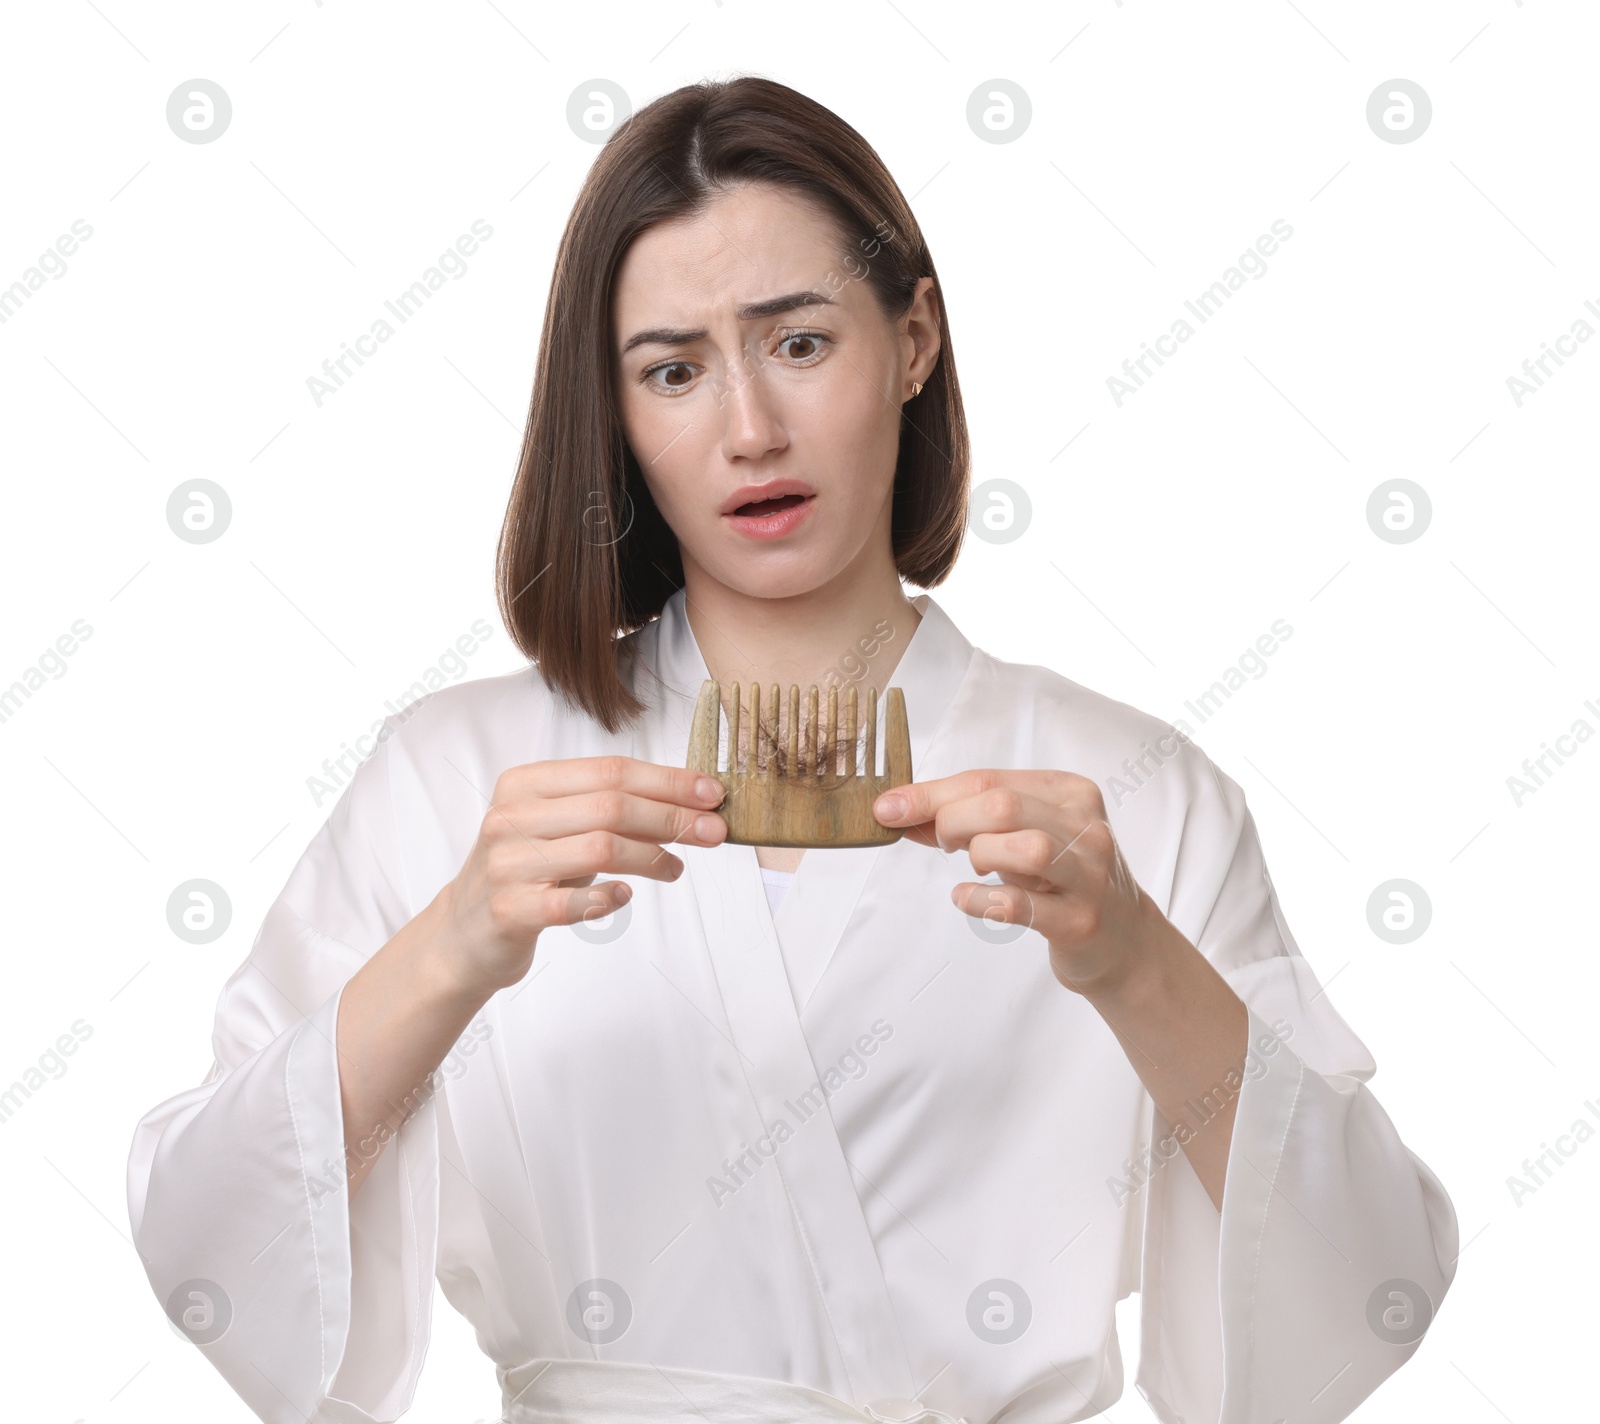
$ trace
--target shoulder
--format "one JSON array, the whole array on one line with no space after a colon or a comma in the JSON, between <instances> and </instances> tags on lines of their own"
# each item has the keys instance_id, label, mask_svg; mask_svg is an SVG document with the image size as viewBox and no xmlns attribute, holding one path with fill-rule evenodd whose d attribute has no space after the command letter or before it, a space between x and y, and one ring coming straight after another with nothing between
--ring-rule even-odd
<instances>
[{"instance_id":1,"label":"shoulder","mask_svg":"<svg viewBox=\"0 0 1600 1424\"><path fill-rule=\"evenodd\" d=\"M480 728L509 720L548 715L555 695L535 666L531 665L503 674L464 679L413 697L404 697L394 705L385 721L398 745L413 746L465 728Z\"/></svg>"},{"instance_id":2,"label":"shoulder","mask_svg":"<svg viewBox=\"0 0 1600 1424\"><path fill-rule=\"evenodd\" d=\"M486 753L503 746L511 755L505 765L527 760L534 746L543 757L590 755L626 748L631 734L627 727L611 734L531 663L506 673L457 681L432 689L413 684L414 699L405 696L389 707L379 738L406 753L422 753L467 740ZM637 669L653 662L662 624L657 618L617 639L619 673L650 710L654 702L651 686L638 684Z\"/></svg>"},{"instance_id":3,"label":"shoulder","mask_svg":"<svg viewBox=\"0 0 1600 1424\"><path fill-rule=\"evenodd\" d=\"M532 759L535 748L542 757L589 754L608 737L603 728L550 684L534 664L518 670L451 683L392 709L377 736L408 762L434 761L457 750L479 765L512 765Z\"/></svg>"},{"instance_id":4,"label":"shoulder","mask_svg":"<svg viewBox=\"0 0 1600 1424\"><path fill-rule=\"evenodd\" d=\"M977 648L962 693L965 715L989 737L1010 744L1009 751L1056 758L1048 765L1087 777L1098 784L1109 808L1122 804L1130 792L1164 778L1174 790L1192 795L1217 790L1218 770L1184 727L1135 705L1082 684L1047 666L1006 661Z\"/></svg>"},{"instance_id":5,"label":"shoulder","mask_svg":"<svg viewBox=\"0 0 1600 1424\"><path fill-rule=\"evenodd\" d=\"M1220 850L1237 842L1248 814L1242 789L1189 735L1187 727L1085 685L1047 666L1006 661L977 648L959 698L967 764L1046 768L1074 773L1095 783L1119 840L1132 852L1170 866L1180 841L1198 839Z\"/></svg>"},{"instance_id":6,"label":"shoulder","mask_svg":"<svg viewBox=\"0 0 1600 1424\"><path fill-rule=\"evenodd\" d=\"M330 820L366 829L391 820L396 829L368 832L406 842L441 831L451 840L451 856L476 829L504 770L539 760L596 755L619 749L616 739L550 685L534 664L502 674L465 679L430 690L420 687L389 702L356 744L362 760L347 783L338 783L339 801Z\"/></svg>"}]
</instances>

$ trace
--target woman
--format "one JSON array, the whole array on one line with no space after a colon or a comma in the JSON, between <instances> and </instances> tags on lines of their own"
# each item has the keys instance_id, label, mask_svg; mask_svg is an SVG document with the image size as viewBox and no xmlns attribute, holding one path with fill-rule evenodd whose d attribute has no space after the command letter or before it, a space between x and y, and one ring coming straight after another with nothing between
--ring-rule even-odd
<instances>
[{"instance_id":1,"label":"woman","mask_svg":"<svg viewBox=\"0 0 1600 1424\"><path fill-rule=\"evenodd\" d=\"M498 574L503 616L536 669L449 687L391 723L295 869L219 1005L211 1077L145 1116L130 1161L130 1216L155 1292L264 1420L393 1420L410 1403L427 1341L434 1274L497 1365L510 1419L1063 1420L1100 1412L1122 1391L1114 1303L1142 1292L1140 1389L1163 1420L1339 1420L1409 1356L1452 1278L1458 1238L1450 1200L1365 1087L1376 1065L1324 995L1284 923L1240 788L1169 725L1039 667L999 662L971 644L924 589L948 574L966 521L967 445L943 301L917 222L876 154L838 117L782 85L748 77L669 93L620 126L590 173L561 245ZM904 836L886 847L803 851L726 844L717 788L685 768L690 714L704 679L904 689L916 779L874 809ZM1108 810L1097 787L1118 776L1138 788Z\"/></svg>"}]
</instances>

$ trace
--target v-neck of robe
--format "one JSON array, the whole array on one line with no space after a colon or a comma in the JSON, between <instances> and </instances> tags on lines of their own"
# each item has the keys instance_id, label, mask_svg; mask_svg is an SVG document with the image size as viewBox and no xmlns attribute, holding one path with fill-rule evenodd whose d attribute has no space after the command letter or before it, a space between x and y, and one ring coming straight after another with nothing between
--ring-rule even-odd
<instances>
[{"instance_id":1,"label":"v-neck of robe","mask_svg":"<svg viewBox=\"0 0 1600 1424\"><path fill-rule=\"evenodd\" d=\"M770 911L754 846L725 844L710 848L685 847L683 853L713 976L755 1114L767 1132L794 1113L791 1096L818 1080L819 1068L803 1022L804 1008L830 965L877 858L893 846L813 850L803 858L775 918ZM811 1266L814 1290L824 1310L840 1365L857 1399L909 1398L915 1390L906 1347L854 1176L827 1105L822 1106L774 1159ZM634 735L634 756L683 766L694 707L708 669L686 617L686 593L681 589L667 601L660 620L640 631L634 690L653 707ZM921 618L889 681L904 690L915 776L933 774L929 754L947 724L976 651L928 594L914 600ZM645 686L648 670L659 684Z\"/></svg>"}]
</instances>

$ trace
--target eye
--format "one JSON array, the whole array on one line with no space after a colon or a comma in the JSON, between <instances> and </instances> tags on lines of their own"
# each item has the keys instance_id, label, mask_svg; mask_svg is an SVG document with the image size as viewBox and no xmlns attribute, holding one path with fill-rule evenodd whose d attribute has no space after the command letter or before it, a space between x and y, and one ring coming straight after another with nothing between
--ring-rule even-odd
<instances>
[{"instance_id":1,"label":"eye","mask_svg":"<svg viewBox=\"0 0 1600 1424\"><path fill-rule=\"evenodd\" d=\"M641 383L657 385L658 389L675 390L686 386L693 380L694 370L691 364L680 360L674 360L660 363L643 371L640 376ZM659 373L665 378L659 382L653 379Z\"/></svg>"},{"instance_id":2,"label":"eye","mask_svg":"<svg viewBox=\"0 0 1600 1424\"><path fill-rule=\"evenodd\" d=\"M794 356L791 364L808 365L820 358L824 347L831 339L818 332L806 331L790 331L780 337L777 344L780 350L792 343L800 343L804 346L809 346L811 350L802 350L798 356Z\"/></svg>"},{"instance_id":3,"label":"eye","mask_svg":"<svg viewBox=\"0 0 1600 1424\"><path fill-rule=\"evenodd\" d=\"M694 381L697 370L694 364L680 358L657 363L643 370L638 377L640 384L655 386L658 392L673 395L681 393ZM791 329L777 335L776 350L781 351L798 342L800 349L797 355L791 351L787 363L798 367L808 367L823 358L826 346L832 344L833 338L816 331Z\"/></svg>"}]
</instances>

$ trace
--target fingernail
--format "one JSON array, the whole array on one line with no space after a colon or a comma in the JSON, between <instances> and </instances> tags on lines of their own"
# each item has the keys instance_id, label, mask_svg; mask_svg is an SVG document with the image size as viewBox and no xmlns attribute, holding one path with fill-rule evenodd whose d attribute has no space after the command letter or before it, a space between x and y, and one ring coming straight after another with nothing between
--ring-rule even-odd
<instances>
[{"instance_id":1,"label":"fingernail","mask_svg":"<svg viewBox=\"0 0 1600 1424\"><path fill-rule=\"evenodd\" d=\"M879 798L875 807L876 814L885 819L898 819L904 815L907 809L905 797L894 794L889 794Z\"/></svg>"},{"instance_id":2,"label":"fingernail","mask_svg":"<svg viewBox=\"0 0 1600 1424\"><path fill-rule=\"evenodd\" d=\"M618 882L614 893L618 902L624 904L631 900L633 892L628 885Z\"/></svg>"},{"instance_id":3,"label":"fingernail","mask_svg":"<svg viewBox=\"0 0 1600 1424\"><path fill-rule=\"evenodd\" d=\"M696 782L696 793L700 798L713 801L720 799L724 793L724 789L720 782L708 777L702 776Z\"/></svg>"},{"instance_id":4,"label":"fingernail","mask_svg":"<svg viewBox=\"0 0 1600 1424\"><path fill-rule=\"evenodd\" d=\"M702 839L710 839L718 835L721 829L720 818L709 815L698 815L695 820L693 828L696 836Z\"/></svg>"}]
</instances>

